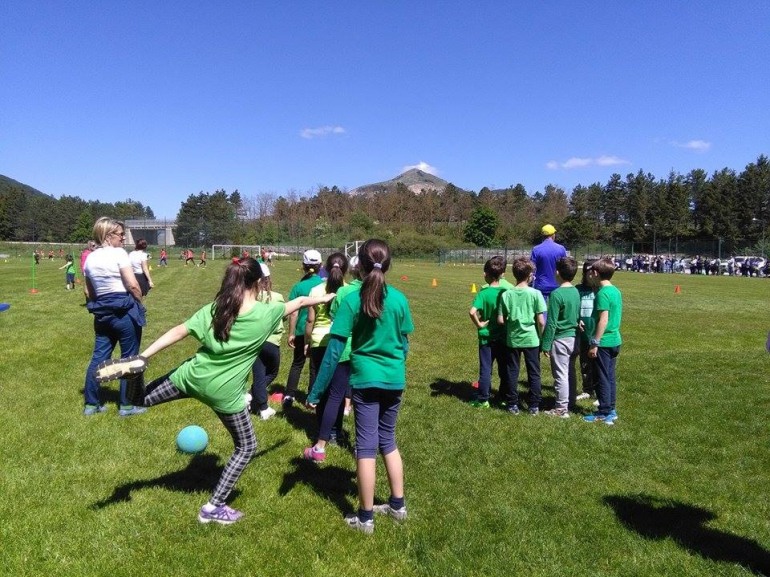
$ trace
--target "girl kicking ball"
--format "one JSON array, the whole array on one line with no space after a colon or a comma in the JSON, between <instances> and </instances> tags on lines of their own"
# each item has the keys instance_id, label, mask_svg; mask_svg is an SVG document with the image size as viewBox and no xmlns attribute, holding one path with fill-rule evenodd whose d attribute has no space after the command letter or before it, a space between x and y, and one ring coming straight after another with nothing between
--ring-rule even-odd
<instances>
[{"instance_id":1,"label":"girl kicking ball","mask_svg":"<svg viewBox=\"0 0 770 577\"><path fill-rule=\"evenodd\" d=\"M285 303L278 302L264 303L258 300L258 281L264 276L259 264L254 258L235 259L227 268L219 291L213 303L206 304L188 320L165 333L149 346L141 356L105 362L96 376L103 379L127 377L129 394L136 405L147 407L174 400L192 397L211 407L230 434L234 443L234 451L226 465L210 499L199 511L198 520L203 523L233 524L244 514L226 505L226 500L246 466L256 453L257 441L244 396L252 366L264 343L286 316L302 308L331 301L334 293L315 298L300 297ZM142 372L148 358L183 339L190 334L202 344L196 354L170 373L153 381L143 390Z\"/></svg>"}]
</instances>

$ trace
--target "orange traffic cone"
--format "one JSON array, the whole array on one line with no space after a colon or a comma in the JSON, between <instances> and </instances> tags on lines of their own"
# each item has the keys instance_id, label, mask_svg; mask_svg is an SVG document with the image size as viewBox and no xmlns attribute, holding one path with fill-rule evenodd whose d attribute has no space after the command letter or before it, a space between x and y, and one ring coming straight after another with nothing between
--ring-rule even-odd
<instances>
[{"instance_id":1,"label":"orange traffic cone","mask_svg":"<svg viewBox=\"0 0 770 577\"><path fill-rule=\"evenodd\" d=\"M471 286L471 294L476 294L477 292L477 288L475 283L474 282Z\"/></svg>"},{"instance_id":2,"label":"orange traffic cone","mask_svg":"<svg viewBox=\"0 0 770 577\"><path fill-rule=\"evenodd\" d=\"M435 278L432 280L432 284L431 286L435 288L439 285L437 285L437 280Z\"/></svg>"},{"instance_id":3,"label":"orange traffic cone","mask_svg":"<svg viewBox=\"0 0 770 577\"><path fill-rule=\"evenodd\" d=\"M679 294L681 293L681 289L680 285L676 285L675 288L674 292L675 294Z\"/></svg>"}]
</instances>

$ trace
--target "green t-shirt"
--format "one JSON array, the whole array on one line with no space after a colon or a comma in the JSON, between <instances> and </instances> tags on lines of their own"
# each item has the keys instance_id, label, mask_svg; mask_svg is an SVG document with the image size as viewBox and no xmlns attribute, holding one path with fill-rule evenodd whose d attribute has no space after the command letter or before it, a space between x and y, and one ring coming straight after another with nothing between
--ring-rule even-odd
<instances>
[{"instance_id":1,"label":"green t-shirt","mask_svg":"<svg viewBox=\"0 0 770 577\"><path fill-rule=\"evenodd\" d=\"M330 309L330 314L333 320L336 315L340 304L344 300L347 295L360 290L362 283L361 279L354 279L348 284L343 286L337 291L335 299L331 302ZM345 347L338 362L344 362L349 361L350 357L352 342L352 338L348 337Z\"/></svg>"},{"instance_id":2,"label":"green t-shirt","mask_svg":"<svg viewBox=\"0 0 770 577\"><path fill-rule=\"evenodd\" d=\"M597 324L601 311L608 311L608 322L600 342L600 347L614 347L622 345L622 341L619 329L622 317L622 296L620 290L613 285L607 285L599 288L595 298L593 316Z\"/></svg>"},{"instance_id":3,"label":"green t-shirt","mask_svg":"<svg viewBox=\"0 0 770 577\"><path fill-rule=\"evenodd\" d=\"M471 306L477 309L477 315L481 321L488 321L487 325L478 329L478 338L480 346L486 345L493 342L504 342L506 337L506 330L504 325L497 324L497 312L500 296L507 288L499 286L488 286L484 287L477 293Z\"/></svg>"},{"instance_id":4,"label":"green t-shirt","mask_svg":"<svg viewBox=\"0 0 770 577\"><path fill-rule=\"evenodd\" d=\"M588 343L595 333L595 322L592 315L594 309L595 293L594 289L589 285L580 283L576 287L580 295L580 319L583 323L584 327L584 331L579 331L581 341Z\"/></svg>"},{"instance_id":5,"label":"green t-shirt","mask_svg":"<svg viewBox=\"0 0 770 577\"><path fill-rule=\"evenodd\" d=\"M414 327L408 301L404 295L392 286L386 285L382 314L379 319L371 319L361 312L360 291L355 291L346 296L339 305L330 334L345 338L352 337L351 366L350 385L354 388L365 388L373 386L386 389L399 390L404 389L406 380L405 369L406 350L405 336L413 332Z\"/></svg>"},{"instance_id":6,"label":"green t-shirt","mask_svg":"<svg viewBox=\"0 0 770 577\"><path fill-rule=\"evenodd\" d=\"M276 329L265 341L277 346L280 347L283 333L284 331L284 321L278 324ZM260 293L261 298L261 302L268 304L277 303L286 304L283 295L271 290L269 302L265 292Z\"/></svg>"},{"instance_id":7,"label":"green t-shirt","mask_svg":"<svg viewBox=\"0 0 770 577\"><path fill-rule=\"evenodd\" d=\"M531 287L515 288L503 291L497 313L505 318L506 340L506 345L511 348L529 348L539 346L540 342L538 331L537 316L547 311L545 300L541 292Z\"/></svg>"},{"instance_id":8,"label":"green t-shirt","mask_svg":"<svg viewBox=\"0 0 770 577\"><path fill-rule=\"evenodd\" d=\"M245 408L244 394L252 365L266 340L282 321L285 309L283 302L268 304L257 302L250 310L238 316L232 326L227 343L215 340L211 324L213 303L205 305L184 323L190 334L196 338L202 345L193 357L187 360L169 375L171 382L182 392L205 403L218 412L226 414L238 413Z\"/></svg>"},{"instance_id":9,"label":"green t-shirt","mask_svg":"<svg viewBox=\"0 0 770 577\"><path fill-rule=\"evenodd\" d=\"M498 287L502 288L506 290L509 289L514 288L515 285L506 280L504 277L500 277L498 281ZM484 283L481 288L486 288L490 286L488 283Z\"/></svg>"},{"instance_id":10,"label":"green t-shirt","mask_svg":"<svg viewBox=\"0 0 770 577\"><path fill-rule=\"evenodd\" d=\"M308 296L312 288L324 282L317 274L313 274L308 277L300 281L293 286L289 295L288 300L292 300L301 296ZM295 336L303 336L304 334L307 317L307 312L306 308L299 309L295 330L294 332Z\"/></svg>"},{"instance_id":11,"label":"green t-shirt","mask_svg":"<svg viewBox=\"0 0 770 577\"><path fill-rule=\"evenodd\" d=\"M580 312L580 294L574 286L559 287L550 294L547 306L547 320L543 335L542 351L550 351L554 340L572 337L576 336Z\"/></svg>"},{"instance_id":12,"label":"green t-shirt","mask_svg":"<svg viewBox=\"0 0 770 577\"><path fill-rule=\"evenodd\" d=\"M315 319L312 329L310 342L304 344L309 344L310 348L325 347L328 345L329 337L329 332L332 322L332 318L327 311L327 305L323 303L313 307L315 311ZM326 286L324 282L312 288L309 296L320 297L326 294Z\"/></svg>"}]
</instances>

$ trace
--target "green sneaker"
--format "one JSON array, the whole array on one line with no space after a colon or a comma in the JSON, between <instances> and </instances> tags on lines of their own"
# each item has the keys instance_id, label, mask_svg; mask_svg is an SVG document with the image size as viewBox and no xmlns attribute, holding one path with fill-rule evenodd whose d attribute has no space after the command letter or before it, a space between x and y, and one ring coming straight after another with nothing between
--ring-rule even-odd
<instances>
[{"instance_id":1,"label":"green sneaker","mask_svg":"<svg viewBox=\"0 0 770 577\"><path fill-rule=\"evenodd\" d=\"M490 408L490 405L489 401L483 401L475 400L470 402L470 405L475 408Z\"/></svg>"}]
</instances>

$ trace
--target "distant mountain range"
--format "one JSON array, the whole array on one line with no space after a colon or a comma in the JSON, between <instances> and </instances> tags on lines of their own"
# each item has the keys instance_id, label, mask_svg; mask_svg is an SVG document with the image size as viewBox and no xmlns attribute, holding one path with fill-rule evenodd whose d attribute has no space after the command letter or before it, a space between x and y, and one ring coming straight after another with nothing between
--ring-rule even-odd
<instances>
[{"instance_id":1,"label":"distant mountain range","mask_svg":"<svg viewBox=\"0 0 770 577\"><path fill-rule=\"evenodd\" d=\"M436 176L418 169L411 169L392 179L385 181L361 186L351 190L349 194L356 195L370 195L394 190L400 182L408 189L417 195L424 190L434 190L442 192L445 188L450 183Z\"/></svg>"}]
</instances>

